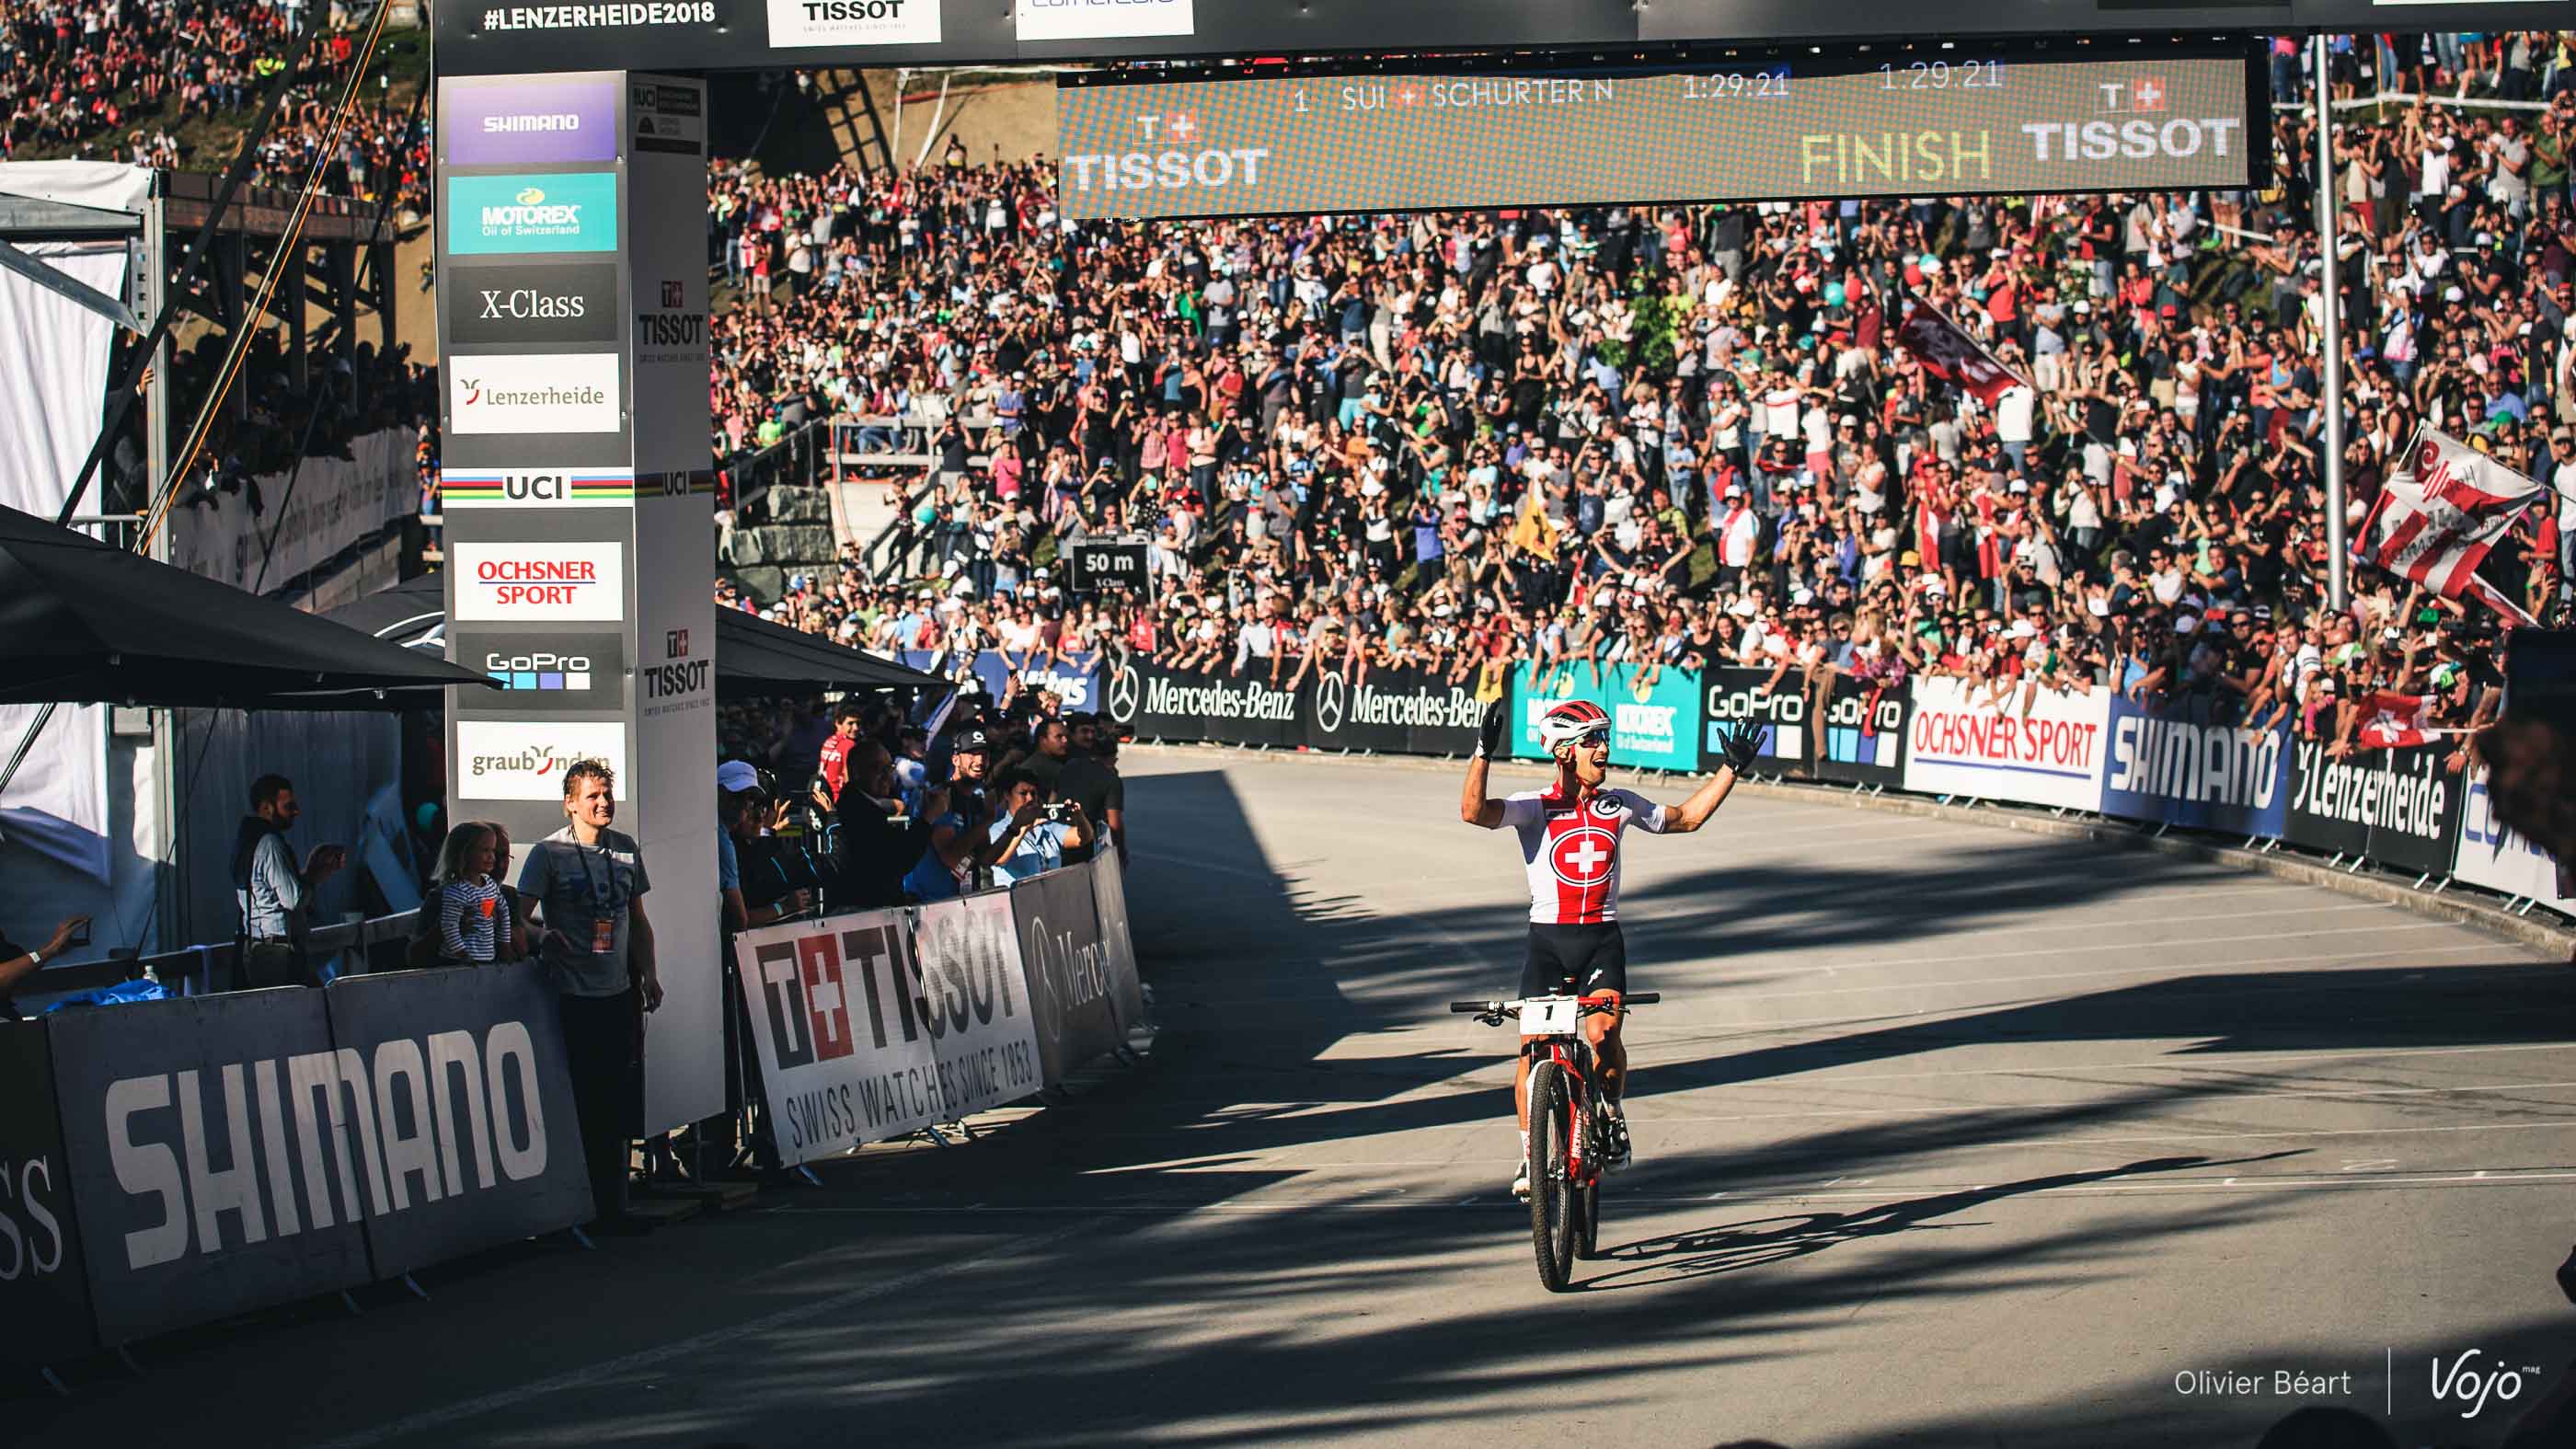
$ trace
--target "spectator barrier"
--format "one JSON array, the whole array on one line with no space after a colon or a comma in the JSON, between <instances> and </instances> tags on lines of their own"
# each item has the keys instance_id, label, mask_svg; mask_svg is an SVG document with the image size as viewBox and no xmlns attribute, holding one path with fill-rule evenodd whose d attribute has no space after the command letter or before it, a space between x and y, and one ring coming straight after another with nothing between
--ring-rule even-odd
<instances>
[{"instance_id":1,"label":"spectator barrier","mask_svg":"<svg viewBox=\"0 0 2576 1449\"><path fill-rule=\"evenodd\" d=\"M66 1012L0 1030L0 1157L11 1182L0 1198L0 1269L0 1337L0 1358L37 1364L295 1299L400 1277L425 1264L583 1222L593 1215L553 994L539 966L521 965L396 973L337 982L322 990L271 989Z\"/></svg>"},{"instance_id":2,"label":"spectator barrier","mask_svg":"<svg viewBox=\"0 0 2576 1449\"><path fill-rule=\"evenodd\" d=\"M1773 730L1755 772L1951 798L2006 802L2279 842L2332 858L2472 884L2576 916L2576 896L2548 854L2495 824L2485 808L2481 776L2447 768L2457 740L2331 756L2327 743L2298 739L2287 723L2259 731L2220 717L2209 696L2188 693L2147 706L2099 686L2069 691L1928 677L1885 686L1837 675L1823 694L1822 720L1795 672L1767 691L1771 671L1730 667L1699 671L1649 667L1575 665L1514 667L1510 680L1511 757L1540 760L1535 723L1562 699L1588 698L1611 715L1617 765L1699 773L1717 768L1717 739L1725 722L1752 717ZM1463 756L1473 747L1476 695L1403 669L1372 670L1364 687L1330 674L1278 690L1259 680L1172 671L1134 657L1102 671L1105 715L1144 739ZM1373 713L1410 688L1440 697L1435 721L1406 730L1324 725L1333 701L1366 697Z\"/></svg>"},{"instance_id":3,"label":"spectator barrier","mask_svg":"<svg viewBox=\"0 0 2576 1449\"><path fill-rule=\"evenodd\" d=\"M1003 888L922 906L864 911L742 932L735 939L737 979L782 1164L802 1164L1031 1096L1124 1044L1145 1013L1115 856L1048 872Z\"/></svg>"}]
</instances>

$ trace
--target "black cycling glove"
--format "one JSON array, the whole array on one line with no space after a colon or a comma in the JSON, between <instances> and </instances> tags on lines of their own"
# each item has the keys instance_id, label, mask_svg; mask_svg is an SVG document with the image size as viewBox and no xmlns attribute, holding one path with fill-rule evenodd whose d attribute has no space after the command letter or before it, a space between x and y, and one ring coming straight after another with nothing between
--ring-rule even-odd
<instances>
[{"instance_id":1,"label":"black cycling glove","mask_svg":"<svg viewBox=\"0 0 2576 1449\"><path fill-rule=\"evenodd\" d=\"M1500 755L1509 712L1506 701L1499 698L1489 703L1480 721L1477 757L1491 759Z\"/></svg>"},{"instance_id":2,"label":"black cycling glove","mask_svg":"<svg viewBox=\"0 0 2576 1449\"><path fill-rule=\"evenodd\" d=\"M1726 765L1740 776L1760 753L1767 727L1748 719L1734 722L1721 740L1721 748Z\"/></svg>"}]
</instances>

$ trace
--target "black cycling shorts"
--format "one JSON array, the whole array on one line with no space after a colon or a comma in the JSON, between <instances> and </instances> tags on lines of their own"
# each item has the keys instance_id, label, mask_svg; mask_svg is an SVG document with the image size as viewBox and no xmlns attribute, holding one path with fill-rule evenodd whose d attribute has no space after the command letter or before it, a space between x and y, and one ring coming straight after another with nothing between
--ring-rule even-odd
<instances>
[{"instance_id":1,"label":"black cycling shorts","mask_svg":"<svg viewBox=\"0 0 2576 1449\"><path fill-rule=\"evenodd\" d=\"M1526 962L1518 994L1524 998L1558 995L1588 995L1626 991L1626 960L1624 939L1616 921L1590 924L1530 924Z\"/></svg>"}]
</instances>

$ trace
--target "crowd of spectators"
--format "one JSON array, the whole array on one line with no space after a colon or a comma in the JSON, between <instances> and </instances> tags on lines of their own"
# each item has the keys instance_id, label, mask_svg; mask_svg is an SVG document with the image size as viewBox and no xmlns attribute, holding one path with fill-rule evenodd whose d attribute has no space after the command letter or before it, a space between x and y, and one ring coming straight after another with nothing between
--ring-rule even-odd
<instances>
[{"instance_id":1,"label":"crowd of spectators","mask_svg":"<svg viewBox=\"0 0 2576 1449\"><path fill-rule=\"evenodd\" d=\"M317 171L325 194L373 198L392 190L409 213L425 216L428 206L429 134L426 116L413 118L408 105L363 106L335 139L330 115L344 89L361 40L341 5L246 3L242 0L0 0L0 161L38 155L81 155L164 168L221 170L232 154L191 154L174 135L193 121L252 116L270 79L294 65L289 103L260 145L251 181L258 186L297 187ZM318 20L329 30L300 63L307 28Z\"/></svg>"},{"instance_id":2,"label":"crowd of spectators","mask_svg":"<svg viewBox=\"0 0 2576 1449\"><path fill-rule=\"evenodd\" d=\"M2576 510L2576 396L2568 322L2576 260L2568 165L2576 108L2567 34L2396 38L2340 46L2330 83L2427 86L2435 96L2353 110L2334 138L2342 245L2319 257L2311 119L2276 116L2267 188L2240 192L1588 209L1122 225L1059 222L1048 167L946 161L899 176L768 179L728 166L711 175L710 226L751 300L716 326L718 457L829 411L909 415L931 464L890 484L903 512L890 570L827 569L749 604L861 646L1081 653L1110 642L1191 669L1273 678L1412 663L1498 693L1508 667L1749 665L1812 681L1824 670L1959 675L2000 698L2096 681L2139 694L2197 692L2241 718L2291 718L2323 740L2350 736L2355 700L2382 688L2436 697L2426 725L2461 726L2493 704L2494 615L2358 566L2347 611L2325 608L2321 291L2336 286L2345 304L2345 478L2358 517L2421 425L2446 430L2561 491L2491 552L2486 576L2536 616L2563 612ZM1895 337L1914 305L1937 307L2028 382L1989 404L1936 378ZM1152 586L1136 597L1071 598L1049 566L1071 542L1108 534L1149 540Z\"/></svg>"}]
</instances>

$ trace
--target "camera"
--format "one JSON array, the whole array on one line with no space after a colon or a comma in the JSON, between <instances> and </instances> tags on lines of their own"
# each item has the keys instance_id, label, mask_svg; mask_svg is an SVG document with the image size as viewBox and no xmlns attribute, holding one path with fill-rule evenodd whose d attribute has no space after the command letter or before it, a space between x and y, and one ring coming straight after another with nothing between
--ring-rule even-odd
<instances>
[{"instance_id":1,"label":"camera","mask_svg":"<svg viewBox=\"0 0 2576 1449\"><path fill-rule=\"evenodd\" d=\"M1042 818L1050 822L1061 823L1070 818L1070 811L1068 803L1063 801L1052 801L1043 805L1041 813Z\"/></svg>"}]
</instances>

